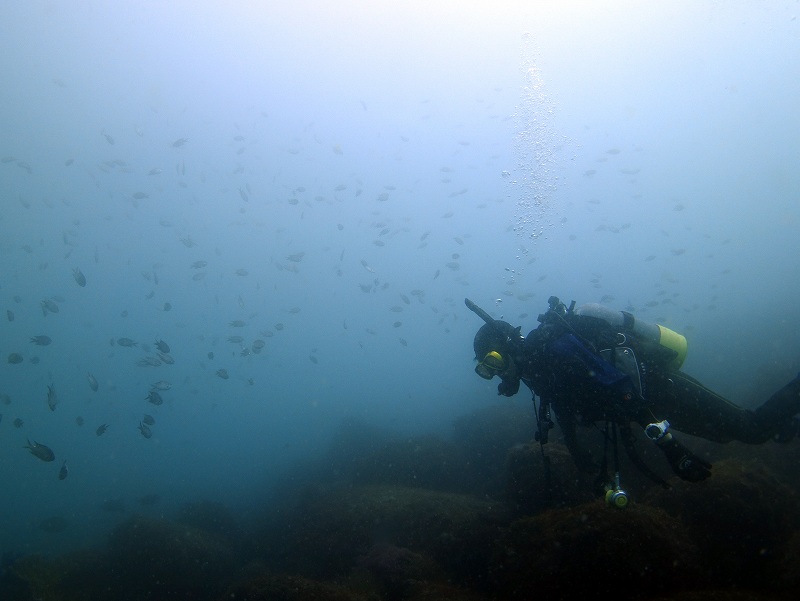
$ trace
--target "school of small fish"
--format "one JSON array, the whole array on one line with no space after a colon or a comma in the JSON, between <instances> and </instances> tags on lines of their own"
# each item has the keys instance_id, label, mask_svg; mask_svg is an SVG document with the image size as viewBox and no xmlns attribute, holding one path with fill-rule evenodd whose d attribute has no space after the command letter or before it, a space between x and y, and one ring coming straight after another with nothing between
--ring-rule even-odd
<instances>
[{"instance_id":1,"label":"school of small fish","mask_svg":"<svg viewBox=\"0 0 800 601\"><path fill-rule=\"evenodd\" d=\"M496 201L474 199L455 165L433 165L438 190L424 192L412 181L378 183L354 173L338 170L333 181L281 182L268 185L258 174L256 139L230 132L230 166L194 164L190 154L202 145L203 136L178 129L155 141L139 125L126 131L111 125L107 129L92 128L91 140L101 148L102 158L93 162L77 156L58 158L58 165L80 174L82 183L103 191L102 200L125 209L118 215L94 198L87 213L69 212L74 199L41 200L26 192L5 201L28 217L42 210L59 231L27 240L3 241L11 250L5 264L44 276L37 291L13 290L13 274L2 281L8 331L17 335L0 343L5 368L16 375L37 378L31 399L18 399L15 391L0 391L0 401L13 413L1 424L33 458L58 468L56 479L76 481L82 467L65 444L54 450L38 440L43 421L76 431L99 448L129 435L150 450L157 449L172 415L192 412L191 397L258 384L270 396L263 366L277 357L299 379L326 381L320 374L348 351L368 362L373 345L391 346L403 363L414 350L428 351L429 339L414 334L409 324L418 323L445 335L464 314L456 288L468 285L474 255L491 256L492 248L475 246L473 233L460 229L459 220L469 211L483 211ZM537 269L535 253L525 248L514 267L499 267L504 296L535 304L556 290L540 290L550 272ZM692 254L682 242L674 242L639 259L661 272L666 260L686 261ZM311 339L300 327L306 319L315 323L321 314L330 327L301 350L285 351L285 341ZM75 314L80 303L114 317L114 327L102 328ZM16 176L30 180L39 165L9 154L0 159L0 167L13 164ZM678 302L658 285L653 296L637 301L638 309L656 309ZM224 213L219 223L198 221L204 197L212 197ZM632 223L604 221L593 231L598 237L625 236ZM114 233L95 243L88 215L99 222L124 223ZM217 243L216 226L235 229L243 250ZM120 156L132 141L149 143L147 159ZM588 281L604 304L615 302L598 273ZM277 144L290 160L305 153L302 140ZM186 301L169 292L178 288L189 290L204 309L186 308ZM337 162L347 156L347 147L332 141L324 146ZM118 371L139 380L133 390L117 389ZM147 236L122 238L145 221ZM58 362L71 364L72 377L51 369ZM321 146L316 133L304 142L308 148ZM671 205L674 212L691 211L691 203ZM634 165L619 170L627 178L639 173ZM324 225L311 235L304 225L313 221ZM465 150L463 143L455 141L451 156ZM89 403L98 415L79 415ZM511 178L511 173L497 169L498 179ZM120 507L110 498L106 508L114 512ZM107 257L124 248L124 259ZM81 333L68 337L70 323ZM102 411L117 404L125 411ZM339 207L364 206L349 213ZM404 203L420 208L402 212ZM164 252L163 261L147 252ZM606 160L622 152L609 149ZM424 203L412 203L424 194Z\"/></svg>"}]
</instances>

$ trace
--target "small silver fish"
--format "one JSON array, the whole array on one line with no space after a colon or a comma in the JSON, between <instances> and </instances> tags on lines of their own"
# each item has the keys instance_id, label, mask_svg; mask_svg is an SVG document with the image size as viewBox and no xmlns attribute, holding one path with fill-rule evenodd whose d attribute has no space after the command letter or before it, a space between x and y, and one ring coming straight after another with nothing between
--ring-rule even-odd
<instances>
[{"instance_id":1,"label":"small silver fish","mask_svg":"<svg viewBox=\"0 0 800 601\"><path fill-rule=\"evenodd\" d=\"M103 435L106 431L108 428L108 424L103 423L96 430L96 434L98 437Z\"/></svg>"},{"instance_id":2,"label":"small silver fish","mask_svg":"<svg viewBox=\"0 0 800 601\"><path fill-rule=\"evenodd\" d=\"M24 448L30 449L29 452L41 460L49 463L55 459L55 453L47 446L34 441L32 444L30 440L28 440L28 444Z\"/></svg>"},{"instance_id":3,"label":"small silver fish","mask_svg":"<svg viewBox=\"0 0 800 601\"><path fill-rule=\"evenodd\" d=\"M166 391L170 390L172 386L171 383L165 380L161 380L150 385L153 390Z\"/></svg>"},{"instance_id":4,"label":"small silver fish","mask_svg":"<svg viewBox=\"0 0 800 601\"><path fill-rule=\"evenodd\" d=\"M142 436L147 439L151 438L152 434L151 430L148 426L141 422L140 421L139 428Z\"/></svg>"},{"instance_id":5,"label":"small silver fish","mask_svg":"<svg viewBox=\"0 0 800 601\"><path fill-rule=\"evenodd\" d=\"M87 282L85 277L79 268L73 268L73 276L77 284L82 287L85 287Z\"/></svg>"},{"instance_id":6,"label":"small silver fish","mask_svg":"<svg viewBox=\"0 0 800 601\"><path fill-rule=\"evenodd\" d=\"M48 385L47 403L51 411L55 411L55 409L58 403L57 395L53 385Z\"/></svg>"},{"instance_id":7,"label":"small silver fish","mask_svg":"<svg viewBox=\"0 0 800 601\"><path fill-rule=\"evenodd\" d=\"M148 395L145 399L152 404L157 405L157 406L163 404L163 400L159 393L155 390L151 390Z\"/></svg>"},{"instance_id":8,"label":"small silver fish","mask_svg":"<svg viewBox=\"0 0 800 601\"><path fill-rule=\"evenodd\" d=\"M88 383L92 391L97 392L99 387L98 381L97 380L91 373L87 373L87 377Z\"/></svg>"},{"instance_id":9,"label":"small silver fish","mask_svg":"<svg viewBox=\"0 0 800 601\"><path fill-rule=\"evenodd\" d=\"M60 469L59 472L58 476L59 480L63 480L67 478L68 474L68 470L66 462L66 460L64 460Z\"/></svg>"},{"instance_id":10,"label":"small silver fish","mask_svg":"<svg viewBox=\"0 0 800 601\"><path fill-rule=\"evenodd\" d=\"M160 366L162 362L159 357L149 355L139 359L136 363L140 366L147 367L149 366L154 367Z\"/></svg>"},{"instance_id":11,"label":"small silver fish","mask_svg":"<svg viewBox=\"0 0 800 601\"><path fill-rule=\"evenodd\" d=\"M54 300L50 299L46 299L41 302L41 306L43 315L45 316L49 313L59 313L59 306Z\"/></svg>"}]
</instances>

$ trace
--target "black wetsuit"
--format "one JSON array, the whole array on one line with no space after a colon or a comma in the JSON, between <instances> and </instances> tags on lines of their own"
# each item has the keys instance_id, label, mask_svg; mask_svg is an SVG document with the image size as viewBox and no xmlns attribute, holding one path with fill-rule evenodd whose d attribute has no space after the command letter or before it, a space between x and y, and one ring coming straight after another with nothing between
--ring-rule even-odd
<instances>
[{"instance_id":1,"label":"black wetsuit","mask_svg":"<svg viewBox=\"0 0 800 601\"><path fill-rule=\"evenodd\" d=\"M756 410L744 409L715 393L681 371L667 367L671 358L668 349L648 347L601 319L568 313L565 317L545 315L542 324L530 333L515 354L518 377L547 405L553 409L567 445L578 467L590 472L594 467L589 455L577 442L576 425L610 421L625 427L633 421L643 426L666 419L674 430L722 443L733 441L756 444L780 437L791 438L796 432L796 422L792 419L800 410L800 374Z\"/></svg>"}]
</instances>

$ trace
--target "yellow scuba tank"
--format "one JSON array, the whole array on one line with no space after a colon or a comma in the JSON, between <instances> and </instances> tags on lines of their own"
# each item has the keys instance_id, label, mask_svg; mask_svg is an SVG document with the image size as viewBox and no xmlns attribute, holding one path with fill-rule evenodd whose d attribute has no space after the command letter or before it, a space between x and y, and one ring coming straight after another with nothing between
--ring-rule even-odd
<instances>
[{"instance_id":1,"label":"yellow scuba tank","mask_svg":"<svg viewBox=\"0 0 800 601\"><path fill-rule=\"evenodd\" d=\"M664 326L643 321L624 311L618 311L596 303L588 303L574 310L576 315L590 316L601 319L613 326L632 333L637 339L646 344L656 345L670 351L673 357L666 365L669 369L678 370L684 362L688 351L687 339L682 335Z\"/></svg>"},{"instance_id":2,"label":"yellow scuba tank","mask_svg":"<svg viewBox=\"0 0 800 601\"><path fill-rule=\"evenodd\" d=\"M688 353L688 344L686 338L682 335L664 326L657 324L660 333L658 342L661 346L676 352L675 358L669 363L669 367L675 370L680 369Z\"/></svg>"}]
</instances>

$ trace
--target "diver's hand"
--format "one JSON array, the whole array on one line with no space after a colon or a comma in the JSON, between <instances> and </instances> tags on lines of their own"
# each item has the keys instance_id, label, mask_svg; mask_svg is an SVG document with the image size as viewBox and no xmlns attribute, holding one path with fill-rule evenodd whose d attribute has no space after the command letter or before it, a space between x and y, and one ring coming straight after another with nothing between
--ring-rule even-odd
<instances>
[{"instance_id":1,"label":"diver's hand","mask_svg":"<svg viewBox=\"0 0 800 601\"><path fill-rule=\"evenodd\" d=\"M510 397L517 393L519 389L520 385L520 380L517 378L509 378L505 379L502 379L498 386L498 395Z\"/></svg>"},{"instance_id":2,"label":"diver's hand","mask_svg":"<svg viewBox=\"0 0 800 601\"><path fill-rule=\"evenodd\" d=\"M706 479L711 476L711 465L698 457L674 438L670 435L669 439L660 443L659 446L662 450L674 473L684 480L691 482L698 482Z\"/></svg>"}]
</instances>

